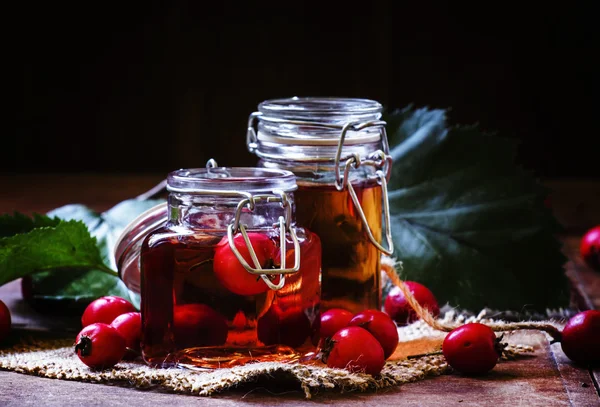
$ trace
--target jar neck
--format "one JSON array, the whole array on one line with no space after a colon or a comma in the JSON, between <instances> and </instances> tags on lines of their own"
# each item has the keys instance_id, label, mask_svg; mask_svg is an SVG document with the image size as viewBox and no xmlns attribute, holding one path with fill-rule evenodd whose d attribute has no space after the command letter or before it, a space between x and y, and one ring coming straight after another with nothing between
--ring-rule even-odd
<instances>
[{"instance_id":1,"label":"jar neck","mask_svg":"<svg viewBox=\"0 0 600 407\"><path fill-rule=\"evenodd\" d=\"M177 193L171 192L168 197L168 222L171 227L183 227L196 230L201 229L205 231L224 232L235 220L242 197L236 197L217 195L198 195L187 193ZM286 210L280 202L269 202L265 199L256 201L252 210L246 204L240 211L239 222L249 229L269 229L279 224L279 218L286 215ZM285 194L291 209L291 225L295 225L295 211L294 194L289 192ZM276 194L266 194L276 198Z\"/></svg>"}]
</instances>

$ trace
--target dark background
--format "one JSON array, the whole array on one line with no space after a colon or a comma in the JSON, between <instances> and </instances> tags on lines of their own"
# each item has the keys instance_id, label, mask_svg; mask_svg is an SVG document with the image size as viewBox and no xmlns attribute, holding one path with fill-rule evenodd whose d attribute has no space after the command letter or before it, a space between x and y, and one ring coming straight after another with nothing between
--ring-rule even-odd
<instances>
[{"instance_id":1,"label":"dark background","mask_svg":"<svg viewBox=\"0 0 600 407\"><path fill-rule=\"evenodd\" d=\"M248 116L263 99L294 96L344 96L376 99L390 109L410 105L449 108L452 122L467 124L478 122L483 128L522 140L517 161L541 177L599 177L598 82L598 22L591 8L572 1L538 6L521 3L486 3L461 7L432 2L273 2L247 3L190 1L186 2L124 3L83 2L72 5L22 3L4 17L11 33L5 63L15 67L18 90L16 132L3 134L2 172L163 172L182 167L202 166L212 156L222 165L253 165L257 159L245 150L245 129Z\"/></svg>"}]
</instances>

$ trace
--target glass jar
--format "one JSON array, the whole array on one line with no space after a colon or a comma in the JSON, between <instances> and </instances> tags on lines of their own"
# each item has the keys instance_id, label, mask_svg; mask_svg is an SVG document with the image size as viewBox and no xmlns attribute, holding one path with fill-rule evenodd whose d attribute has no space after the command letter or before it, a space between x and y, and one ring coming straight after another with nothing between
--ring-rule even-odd
<instances>
[{"instance_id":1,"label":"glass jar","mask_svg":"<svg viewBox=\"0 0 600 407\"><path fill-rule=\"evenodd\" d=\"M321 258L321 246L318 236L295 224L294 192L297 188L294 175L288 171L260 168L210 167L179 170L169 174L167 179L168 203L166 207L158 207L137 218L125 232L117 251L122 277L131 289L139 285L141 296L142 330L142 357L151 366L179 366L191 368L213 368L244 364L249 361L298 360L314 351L318 341ZM139 247L139 281L135 277L135 247ZM156 225L161 213L168 215L165 223Z\"/></svg>"},{"instance_id":2,"label":"glass jar","mask_svg":"<svg viewBox=\"0 0 600 407\"><path fill-rule=\"evenodd\" d=\"M247 136L247 149L259 157L258 167L291 170L297 177L298 189L295 194L298 221L320 237L323 249L321 311L333 308L344 308L354 313L367 309L381 309L381 283L380 268L381 252L390 255L394 252L390 228L387 187L392 163L382 113L382 105L373 100L344 98L295 98L267 100L259 104L258 111L250 114ZM383 222L387 247L382 246Z\"/></svg>"}]
</instances>

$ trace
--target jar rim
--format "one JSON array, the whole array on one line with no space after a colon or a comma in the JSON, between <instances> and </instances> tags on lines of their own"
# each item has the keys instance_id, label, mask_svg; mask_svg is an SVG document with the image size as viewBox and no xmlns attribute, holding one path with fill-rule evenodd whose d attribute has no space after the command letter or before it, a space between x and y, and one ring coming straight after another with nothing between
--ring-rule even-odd
<instances>
[{"instance_id":1,"label":"jar rim","mask_svg":"<svg viewBox=\"0 0 600 407\"><path fill-rule=\"evenodd\" d=\"M266 116L291 119L306 119L306 118L327 120L349 116L357 120L370 118L374 115L378 115L382 112L383 106L377 101L364 98L332 97L299 97L295 96L290 98L282 98L265 100L258 105L258 111L263 115L262 119Z\"/></svg>"},{"instance_id":2,"label":"jar rim","mask_svg":"<svg viewBox=\"0 0 600 407\"><path fill-rule=\"evenodd\" d=\"M281 190L286 193L297 189L296 178L292 172L287 170L252 167L209 167L207 168L195 168L181 169L170 172L167 177L167 190L174 193L205 194L216 194L220 191L226 192L240 191L252 193L259 192L270 192L274 190Z\"/></svg>"}]
</instances>

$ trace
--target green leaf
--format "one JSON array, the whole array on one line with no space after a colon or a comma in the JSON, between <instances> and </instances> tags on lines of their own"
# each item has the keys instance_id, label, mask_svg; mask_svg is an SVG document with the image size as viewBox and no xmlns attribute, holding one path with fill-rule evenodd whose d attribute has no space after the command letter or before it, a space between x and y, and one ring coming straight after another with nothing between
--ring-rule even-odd
<instances>
[{"instance_id":1,"label":"green leaf","mask_svg":"<svg viewBox=\"0 0 600 407\"><path fill-rule=\"evenodd\" d=\"M118 238L130 222L142 213L151 208L165 201L161 200L143 200L129 199L119 203L105 212L100 213L80 204L71 204L60 207L48 212L48 216L55 217L66 220L80 220L86 224L91 234L96 237L103 258L106 265L116 270L116 266L113 255L113 250Z\"/></svg>"},{"instance_id":2,"label":"green leaf","mask_svg":"<svg viewBox=\"0 0 600 407\"><path fill-rule=\"evenodd\" d=\"M55 275L55 272L44 272L36 274L32 281L34 285L35 295L36 299L40 299L47 300L51 299L58 300L67 300L79 302L89 302L99 297L106 295L116 295L125 298L129 298L129 293L126 287L121 280L109 274L100 271L92 270L76 270L69 272L69 278L56 278L61 275Z\"/></svg>"},{"instance_id":3,"label":"green leaf","mask_svg":"<svg viewBox=\"0 0 600 407\"><path fill-rule=\"evenodd\" d=\"M53 218L35 213L32 218L26 215L15 211L12 216L8 214L4 214L0 215L0 238L13 236L17 234L29 232L35 228L42 227L52 227L57 225L61 220L57 218Z\"/></svg>"},{"instance_id":4,"label":"green leaf","mask_svg":"<svg viewBox=\"0 0 600 407\"><path fill-rule=\"evenodd\" d=\"M47 227L37 228L28 232L0 239L0 285L18 278L38 272L52 270L60 270L61 274L68 276L68 270L88 269L95 269L112 272L103 262L96 244L96 239L90 236L86 226L80 221L61 221L54 227Z\"/></svg>"},{"instance_id":5,"label":"green leaf","mask_svg":"<svg viewBox=\"0 0 600 407\"><path fill-rule=\"evenodd\" d=\"M393 164L389 188L392 229L396 258L404 264L399 272L402 279L421 282L432 290L440 302L471 310L479 310L486 307L503 310L543 309L568 306L568 284L563 267L566 259L555 236L562 229L543 202L547 191L529 174L514 163L516 145L513 141L479 131L475 126L447 126L445 110L413 109L413 106L386 114Z\"/></svg>"},{"instance_id":6,"label":"green leaf","mask_svg":"<svg viewBox=\"0 0 600 407\"><path fill-rule=\"evenodd\" d=\"M42 301L47 304L50 300L60 301L68 301L89 302L96 298L107 295L116 295L132 301L135 305L138 301L119 278L97 270L78 270L74 273L66 274L56 270L31 276L31 291L35 301ZM47 215L65 220L79 220L86 224L90 234L96 238L98 248L103 264L116 271L116 266L113 255L114 247L118 238L127 225L136 217L145 211L163 202L162 200L138 200L133 199L123 201L102 214L80 204L72 204L63 206L50 211Z\"/></svg>"}]
</instances>

